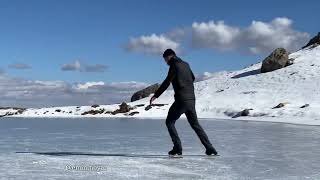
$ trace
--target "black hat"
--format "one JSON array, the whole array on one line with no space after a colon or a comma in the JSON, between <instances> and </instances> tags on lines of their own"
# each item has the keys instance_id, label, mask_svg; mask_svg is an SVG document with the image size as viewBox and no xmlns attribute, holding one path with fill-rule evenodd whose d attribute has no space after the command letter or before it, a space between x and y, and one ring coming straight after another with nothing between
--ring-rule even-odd
<instances>
[{"instance_id":1,"label":"black hat","mask_svg":"<svg viewBox=\"0 0 320 180\"><path fill-rule=\"evenodd\" d=\"M171 49L166 49L163 54L163 57L166 57L170 55L174 55L175 56L176 55L174 51Z\"/></svg>"}]
</instances>

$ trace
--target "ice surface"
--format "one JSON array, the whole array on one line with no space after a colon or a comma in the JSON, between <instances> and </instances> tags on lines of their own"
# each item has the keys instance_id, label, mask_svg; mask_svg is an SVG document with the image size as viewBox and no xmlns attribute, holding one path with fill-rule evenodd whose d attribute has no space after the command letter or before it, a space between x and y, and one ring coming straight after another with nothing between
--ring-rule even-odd
<instances>
[{"instance_id":1,"label":"ice surface","mask_svg":"<svg viewBox=\"0 0 320 180\"><path fill-rule=\"evenodd\" d=\"M181 159L170 159L165 156L172 146L163 120L135 119L80 119L33 119L1 118L0 123L0 179L103 179L320 179L320 157L318 153L320 149L320 126L306 126L276 123L267 123L247 121L199 120L203 127L207 132L209 137L219 152L221 156L209 158L205 156L187 156ZM204 155L204 149L186 120L179 120L176 125L183 144L183 153L187 155ZM135 154L146 154L146 157L105 156L100 154L119 154L117 153L130 155ZM26 152L63 153L54 155L46 155L27 153L15 153L18 152ZM68 152L92 153L97 155L68 155ZM92 168L90 169L72 170L66 169L74 166ZM152 158L147 155L158 155Z\"/></svg>"}]
</instances>

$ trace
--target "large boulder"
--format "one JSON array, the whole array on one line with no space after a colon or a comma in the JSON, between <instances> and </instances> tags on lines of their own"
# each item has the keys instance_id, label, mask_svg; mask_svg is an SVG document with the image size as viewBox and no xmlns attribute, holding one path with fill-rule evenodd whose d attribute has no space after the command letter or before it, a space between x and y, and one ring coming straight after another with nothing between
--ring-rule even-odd
<instances>
[{"instance_id":1,"label":"large boulder","mask_svg":"<svg viewBox=\"0 0 320 180\"><path fill-rule=\"evenodd\" d=\"M261 69L261 73L263 73L270 72L275 70L280 69L290 64L288 57L289 57L288 52L283 48L277 48L265 59L263 61Z\"/></svg>"},{"instance_id":2,"label":"large boulder","mask_svg":"<svg viewBox=\"0 0 320 180\"><path fill-rule=\"evenodd\" d=\"M158 82L157 84L152 84L154 85L149 86L146 88L136 92L136 94L135 92L131 98L131 102L136 101L143 98L147 97L151 94L156 92L159 87L159 86Z\"/></svg>"},{"instance_id":3,"label":"large boulder","mask_svg":"<svg viewBox=\"0 0 320 180\"><path fill-rule=\"evenodd\" d=\"M320 45L320 32L314 37L304 46L301 48L305 48L311 46L315 46L313 47Z\"/></svg>"}]
</instances>

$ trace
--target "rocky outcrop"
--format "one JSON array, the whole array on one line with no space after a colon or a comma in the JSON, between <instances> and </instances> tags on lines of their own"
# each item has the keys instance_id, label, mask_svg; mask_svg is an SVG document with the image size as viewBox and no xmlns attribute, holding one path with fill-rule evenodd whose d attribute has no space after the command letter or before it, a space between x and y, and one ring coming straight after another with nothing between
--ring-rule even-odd
<instances>
[{"instance_id":1,"label":"rocky outcrop","mask_svg":"<svg viewBox=\"0 0 320 180\"><path fill-rule=\"evenodd\" d=\"M160 107L165 105L169 105L167 104L150 104L152 105L148 105L145 109L147 111L151 109L153 107Z\"/></svg>"},{"instance_id":2,"label":"rocky outcrop","mask_svg":"<svg viewBox=\"0 0 320 180\"><path fill-rule=\"evenodd\" d=\"M157 84L152 84L154 85L149 86L146 88L136 92L136 94L135 92L131 98L131 102L136 101L143 98L147 97L151 94L156 92L159 87L159 86L158 82Z\"/></svg>"},{"instance_id":3,"label":"rocky outcrop","mask_svg":"<svg viewBox=\"0 0 320 180\"><path fill-rule=\"evenodd\" d=\"M99 107L99 105L95 104L90 107L95 108Z\"/></svg>"},{"instance_id":4,"label":"rocky outcrop","mask_svg":"<svg viewBox=\"0 0 320 180\"><path fill-rule=\"evenodd\" d=\"M12 107L0 107L0 110L11 110L11 109L14 111L10 112L12 111L8 111L1 115L0 116L1 117L16 115L22 114L26 109L27 108Z\"/></svg>"},{"instance_id":5,"label":"rocky outcrop","mask_svg":"<svg viewBox=\"0 0 320 180\"><path fill-rule=\"evenodd\" d=\"M23 110L23 111L27 109L26 108L12 107L0 107L0 110L6 110L11 109L20 111Z\"/></svg>"},{"instance_id":6,"label":"rocky outcrop","mask_svg":"<svg viewBox=\"0 0 320 180\"><path fill-rule=\"evenodd\" d=\"M320 32L314 37L304 46L301 48L305 48L310 46L311 47L315 47L319 45L320 45Z\"/></svg>"},{"instance_id":7,"label":"rocky outcrop","mask_svg":"<svg viewBox=\"0 0 320 180\"><path fill-rule=\"evenodd\" d=\"M89 114L94 115L99 114L103 114L105 110L104 108L97 110L93 110L87 111L81 114L81 115L85 115Z\"/></svg>"},{"instance_id":8,"label":"rocky outcrop","mask_svg":"<svg viewBox=\"0 0 320 180\"><path fill-rule=\"evenodd\" d=\"M288 52L283 48L277 48L265 59L263 61L261 69L261 73L263 73L270 72L275 70L280 69L287 66L291 64L291 63L288 58Z\"/></svg>"},{"instance_id":9,"label":"rocky outcrop","mask_svg":"<svg viewBox=\"0 0 320 180\"><path fill-rule=\"evenodd\" d=\"M308 104L306 104L300 107L301 108L305 108L311 106Z\"/></svg>"},{"instance_id":10,"label":"rocky outcrop","mask_svg":"<svg viewBox=\"0 0 320 180\"><path fill-rule=\"evenodd\" d=\"M276 109L284 107L288 104L290 104L286 102L284 103L280 103L276 106L271 109Z\"/></svg>"},{"instance_id":11,"label":"rocky outcrop","mask_svg":"<svg viewBox=\"0 0 320 180\"><path fill-rule=\"evenodd\" d=\"M103 114L110 114L115 115L121 113L125 114L123 115L128 115L132 116L139 113L140 112L136 111L129 113L132 110L138 107L144 106L144 104L140 104L135 106L136 107L131 107L131 106L124 102L119 105L119 109L117 109L113 111L107 111L103 108L97 109L92 109L88 111L82 113L81 115L85 115L92 114L90 115ZM100 106L92 106L92 108L96 108Z\"/></svg>"},{"instance_id":12,"label":"rocky outcrop","mask_svg":"<svg viewBox=\"0 0 320 180\"><path fill-rule=\"evenodd\" d=\"M129 105L124 102L123 103L119 105L119 109L116 110L111 113L112 114L114 115L120 113L126 113L133 109L133 108L129 106Z\"/></svg>"},{"instance_id":13,"label":"rocky outcrop","mask_svg":"<svg viewBox=\"0 0 320 180\"><path fill-rule=\"evenodd\" d=\"M250 110L254 110L251 108L249 109L244 109L244 110L237 113L236 115L232 116L232 118L235 118L243 116L248 116L250 114Z\"/></svg>"},{"instance_id":14,"label":"rocky outcrop","mask_svg":"<svg viewBox=\"0 0 320 180\"><path fill-rule=\"evenodd\" d=\"M139 113L138 111L133 111L135 112L132 112L128 115L132 116L136 114L140 114Z\"/></svg>"}]
</instances>

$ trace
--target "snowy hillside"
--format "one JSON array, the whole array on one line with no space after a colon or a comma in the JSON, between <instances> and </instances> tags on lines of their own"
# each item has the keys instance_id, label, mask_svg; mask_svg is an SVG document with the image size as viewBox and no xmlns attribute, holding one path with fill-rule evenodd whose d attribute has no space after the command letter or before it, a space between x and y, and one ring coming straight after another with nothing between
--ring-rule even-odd
<instances>
[{"instance_id":1,"label":"snowy hillside","mask_svg":"<svg viewBox=\"0 0 320 180\"><path fill-rule=\"evenodd\" d=\"M289 58L294 58L294 64L282 69L267 73L260 73L261 62L242 70L231 72L220 72L211 74L209 79L195 83L196 103L196 107L199 118L247 119L246 120L268 121L308 124L320 124L320 94L319 90L320 80L320 46L310 49L304 49L294 53L290 54ZM144 110L149 103L150 97L139 100L128 104L135 108L129 112L139 112L132 116L121 113L113 115L109 112L116 110L119 104L109 105L101 105L98 107L84 106L78 107L74 106L66 107L56 107L36 109L28 109L21 114L12 116L27 117L114 117L165 118L168 110L173 100L173 90L167 90L161 97L153 103L168 104L168 105L152 107L150 110ZM247 117L231 118L244 109L251 109ZM284 103L284 107L272 109L280 103ZM96 114L80 115L91 110ZM0 114L4 114L9 110L0 110ZM304 104L307 107L301 108ZM140 107L135 106L140 104Z\"/></svg>"}]
</instances>

